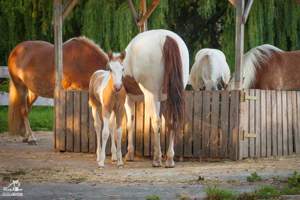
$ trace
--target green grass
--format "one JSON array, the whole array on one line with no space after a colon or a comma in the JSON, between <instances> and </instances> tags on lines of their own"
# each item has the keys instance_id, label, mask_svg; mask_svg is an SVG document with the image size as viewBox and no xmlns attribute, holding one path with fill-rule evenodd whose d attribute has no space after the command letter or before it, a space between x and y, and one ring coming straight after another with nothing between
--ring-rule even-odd
<instances>
[{"instance_id":1,"label":"green grass","mask_svg":"<svg viewBox=\"0 0 300 200\"><path fill-rule=\"evenodd\" d=\"M207 200L231 200L236 199L234 192L230 190L221 189L216 187L209 187L205 190L207 194Z\"/></svg>"},{"instance_id":2,"label":"green grass","mask_svg":"<svg viewBox=\"0 0 300 200\"><path fill-rule=\"evenodd\" d=\"M282 189L281 193L287 195L293 195L300 194L300 175L299 173L295 171L292 176L288 178L288 185Z\"/></svg>"},{"instance_id":3,"label":"green grass","mask_svg":"<svg viewBox=\"0 0 300 200\"><path fill-rule=\"evenodd\" d=\"M249 176L247 177L247 181L250 182L255 182L260 181L263 179L255 172L254 172Z\"/></svg>"},{"instance_id":4,"label":"green grass","mask_svg":"<svg viewBox=\"0 0 300 200\"><path fill-rule=\"evenodd\" d=\"M35 106L34 106L31 111L29 115L30 124L33 131L49 131L53 130L53 107ZM8 116L8 107L6 106L0 106L0 133L6 132L8 129L7 114Z\"/></svg>"},{"instance_id":5,"label":"green grass","mask_svg":"<svg viewBox=\"0 0 300 200\"><path fill-rule=\"evenodd\" d=\"M157 195L148 195L144 198L147 200L160 200L160 197Z\"/></svg>"}]
</instances>

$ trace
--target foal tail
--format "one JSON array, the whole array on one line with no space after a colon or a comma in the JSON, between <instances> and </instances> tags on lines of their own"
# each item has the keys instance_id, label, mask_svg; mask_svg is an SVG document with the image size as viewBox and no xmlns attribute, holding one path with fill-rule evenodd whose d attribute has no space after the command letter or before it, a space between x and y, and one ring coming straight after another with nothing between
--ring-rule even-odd
<instances>
[{"instance_id":1,"label":"foal tail","mask_svg":"<svg viewBox=\"0 0 300 200\"><path fill-rule=\"evenodd\" d=\"M19 135L24 136L25 134L25 126L22 115L22 109L26 109L26 96L27 92L26 89L21 88L17 87L13 80L10 80L9 89L9 98L8 119L8 123L9 133L12 135Z\"/></svg>"},{"instance_id":2,"label":"foal tail","mask_svg":"<svg viewBox=\"0 0 300 200\"><path fill-rule=\"evenodd\" d=\"M163 56L165 68L163 83L163 93L167 95L167 111L169 119L172 121L172 127L175 131L183 121L184 109L184 103L185 105L184 96L183 74L182 69L182 62L179 48L177 43L174 39L167 35L163 48Z\"/></svg>"},{"instance_id":3,"label":"foal tail","mask_svg":"<svg viewBox=\"0 0 300 200\"><path fill-rule=\"evenodd\" d=\"M257 68L260 68L263 63L267 62L267 60L271 57L274 52L282 52L282 50L274 46L267 44L263 44L265 45L258 46L248 51L244 56L243 66L244 70L244 75L243 73L244 79L243 88L250 88L252 83L255 79L256 71Z\"/></svg>"}]
</instances>

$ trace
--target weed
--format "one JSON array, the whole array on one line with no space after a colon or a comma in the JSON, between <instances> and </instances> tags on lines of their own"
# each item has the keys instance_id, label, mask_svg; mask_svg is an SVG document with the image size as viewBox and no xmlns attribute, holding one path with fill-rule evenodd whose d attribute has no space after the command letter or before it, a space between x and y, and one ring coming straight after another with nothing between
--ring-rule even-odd
<instances>
[{"instance_id":1,"label":"weed","mask_svg":"<svg viewBox=\"0 0 300 200\"><path fill-rule=\"evenodd\" d=\"M252 172L254 173L251 173L251 175L247 177L247 180L248 182L252 182L261 181L262 179L256 172Z\"/></svg>"}]
</instances>

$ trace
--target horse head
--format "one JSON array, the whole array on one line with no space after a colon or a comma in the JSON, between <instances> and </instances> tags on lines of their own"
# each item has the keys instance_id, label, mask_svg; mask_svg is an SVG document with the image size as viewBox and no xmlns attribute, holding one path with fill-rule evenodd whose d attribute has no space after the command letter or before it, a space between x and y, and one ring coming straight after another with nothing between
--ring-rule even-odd
<instances>
[{"instance_id":1,"label":"horse head","mask_svg":"<svg viewBox=\"0 0 300 200\"><path fill-rule=\"evenodd\" d=\"M111 72L114 84L114 87L115 91L119 91L122 87L123 86L122 84L123 72L124 70L123 61L126 55L126 53L125 51L121 53L115 53L109 52L108 55L109 60L108 63L108 67Z\"/></svg>"}]
</instances>

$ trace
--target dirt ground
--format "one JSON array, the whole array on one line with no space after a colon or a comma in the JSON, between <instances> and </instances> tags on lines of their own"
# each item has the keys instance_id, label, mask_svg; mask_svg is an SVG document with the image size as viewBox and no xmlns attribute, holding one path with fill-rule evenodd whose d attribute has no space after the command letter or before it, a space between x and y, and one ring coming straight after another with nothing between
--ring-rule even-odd
<instances>
[{"instance_id":1,"label":"dirt ground","mask_svg":"<svg viewBox=\"0 0 300 200\"><path fill-rule=\"evenodd\" d=\"M94 154L72 153L58 153L53 150L52 133L48 132L37 132L38 142L38 146L32 146L22 143L20 138L11 138L5 133L0 135L0 193L2 187L7 186L11 179L18 179L21 183L25 193L23 199L33 199L43 197L43 199L53 199L53 197L63 199L99 199L143 199L148 195L157 195L164 199L172 199L187 195L191 197L200 198L205 196L204 189L210 185L216 185L234 190L240 192L253 190L261 185L275 184L279 179L283 179L290 175L295 171L300 171L300 156L292 156L281 158L257 159L252 159L234 162L230 161L212 162L177 162L176 167L172 169L162 168L152 168L150 159L139 159L133 162L126 162L124 168L119 169L107 157L105 169L101 169L97 167ZM246 179L252 172L256 172L263 177L263 181L256 183L249 183Z\"/></svg>"}]
</instances>

